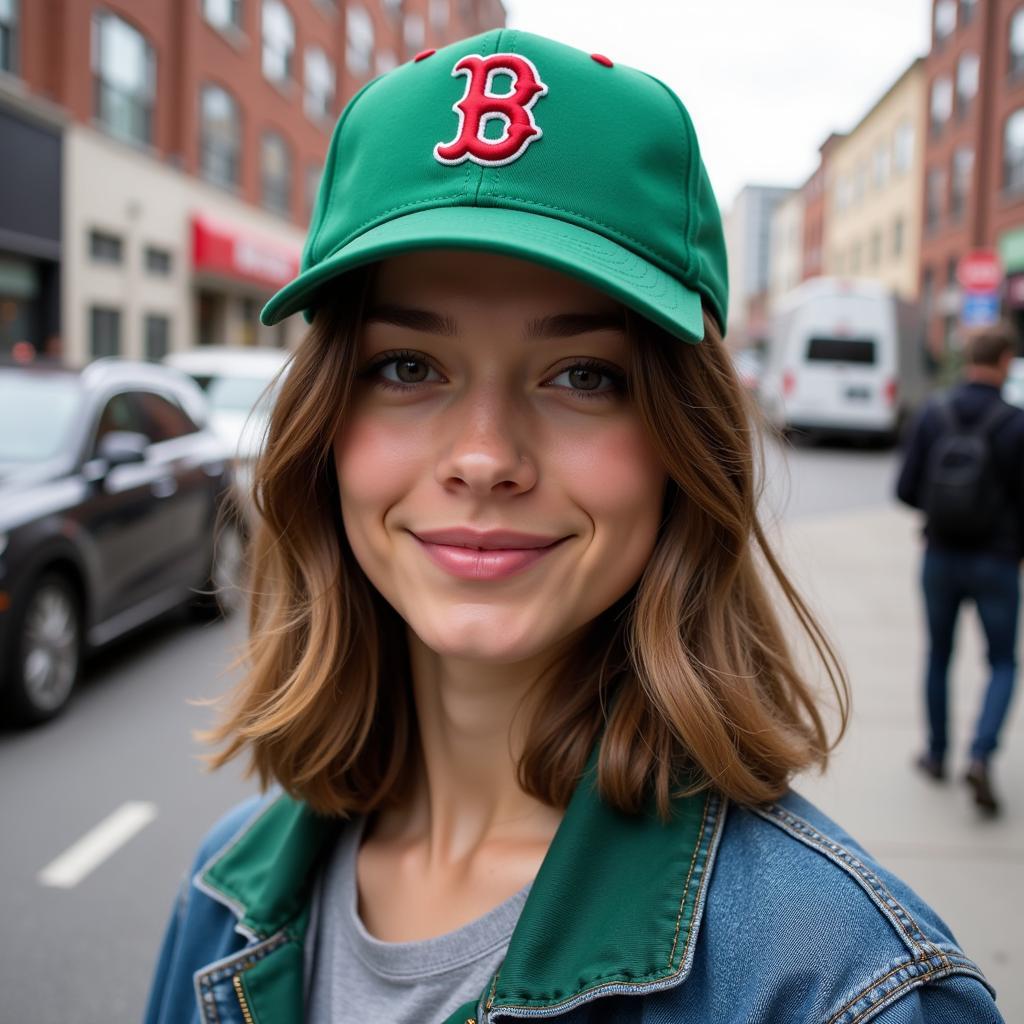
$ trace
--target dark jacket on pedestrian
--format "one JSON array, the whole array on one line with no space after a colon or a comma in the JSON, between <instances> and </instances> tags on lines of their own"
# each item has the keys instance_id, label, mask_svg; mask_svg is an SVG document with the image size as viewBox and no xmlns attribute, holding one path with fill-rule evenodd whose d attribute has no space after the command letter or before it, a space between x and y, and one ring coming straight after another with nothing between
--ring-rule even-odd
<instances>
[{"instance_id":1,"label":"dark jacket on pedestrian","mask_svg":"<svg viewBox=\"0 0 1024 1024\"><path fill-rule=\"evenodd\" d=\"M981 544L971 547L973 551L1019 560L1024 556L1024 411L1004 402L997 387L987 383L967 381L956 386L948 394L960 422L966 427L976 423L990 411L993 403L998 403L1008 409L1006 416L990 432L992 462L1004 490L1005 507L996 524ZM950 429L939 403L948 399L945 395L926 404L911 428L897 485L897 497L908 505L919 509L924 507L924 491L930 452L937 439ZM923 532L929 544L939 548L951 545L932 536L926 521Z\"/></svg>"}]
</instances>

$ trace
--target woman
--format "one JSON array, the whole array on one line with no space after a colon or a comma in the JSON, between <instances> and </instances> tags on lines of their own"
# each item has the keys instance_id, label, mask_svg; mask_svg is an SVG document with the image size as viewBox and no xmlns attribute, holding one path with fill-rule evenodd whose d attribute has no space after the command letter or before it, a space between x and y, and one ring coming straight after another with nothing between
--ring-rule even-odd
<instances>
[{"instance_id":1,"label":"woman","mask_svg":"<svg viewBox=\"0 0 1024 1024\"><path fill-rule=\"evenodd\" d=\"M302 310L313 325L280 392L255 487L263 522L254 540L249 670L213 738L225 744L216 764L245 753L272 793L228 815L207 837L168 930L150 1000L149 1022L468 1022L543 1017L570 1023L637 1021L999 1021L990 988L933 911L787 785L794 772L825 763L830 744L817 695L796 668L774 609L782 601L820 655L845 722L846 682L830 646L776 561L758 524L750 416L724 347L726 269L720 219L686 111L671 92L649 76L538 37L502 29L425 55L368 85L347 108L335 133L299 276L266 306L266 323Z\"/></svg>"}]
</instances>

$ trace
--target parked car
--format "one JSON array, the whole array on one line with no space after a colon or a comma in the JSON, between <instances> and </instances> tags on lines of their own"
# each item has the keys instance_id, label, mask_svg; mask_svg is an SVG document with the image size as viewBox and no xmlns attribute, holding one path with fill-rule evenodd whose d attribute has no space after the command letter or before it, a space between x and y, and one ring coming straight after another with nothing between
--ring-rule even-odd
<instances>
[{"instance_id":1,"label":"parked car","mask_svg":"<svg viewBox=\"0 0 1024 1024\"><path fill-rule=\"evenodd\" d=\"M921 319L917 307L904 301L877 282L826 277L811 278L782 298L770 321L767 359L758 394L768 420L780 429L792 429L818 434L835 433L895 440L906 417L925 399L929 388Z\"/></svg>"},{"instance_id":2,"label":"parked car","mask_svg":"<svg viewBox=\"0 0 1024 1024\"><path fill-rule=\"evenodd\" d=\"M202 346L171 353L164 357L164 363L187 374L195 380L205 393L210 407L210 426L230 448L236 460L235 478L240 504L248 518L252 515L250 489L253 464L262 446L280 379L276 376L287 366L288 353L279 349L221 346Z\"/></svg>"},{"instance_id":3,"label":"parked car","mask_svg":"<svg viewBox=\"0 0 1024 1024\"><path fill-rule=\"evenodd\" d=\"M54 366L0 366L0 708L6 719L23 724L55 716L69 700L86 654L184 602L201 615L227 614L238 604L243 532L231 510L231 459L225 445L208 426L205 397L192 379L167 367L103 358L78 371Z\"/></svg>"}]
</instances>

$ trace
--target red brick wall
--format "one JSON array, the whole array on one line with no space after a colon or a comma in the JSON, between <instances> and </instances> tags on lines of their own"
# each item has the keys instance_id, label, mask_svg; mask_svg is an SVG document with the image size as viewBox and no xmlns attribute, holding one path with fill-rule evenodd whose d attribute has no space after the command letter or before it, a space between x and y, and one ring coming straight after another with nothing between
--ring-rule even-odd
<instances>
[{"instance_id":1,"label":"red brick wall","mask_svg":"<svg viewBox=\"0 0 1024 1024\"><path fill-rule=\"evenodd\" d=\"M319 0L285 0L295 22L294 77L284 88L266 79L262 74L261 0L243 0L241 32L223 33L203 19L201 0L36 0L21 5L21 75L30 91L59 103L79 122L92 123L94 102L91 57L92 16L97 10L114 13L141 31L155 51L157 74L152 150L155 157L172 162L192 174L199 174L199 95L204 83L216 83L233 95L241 110L242 154L238 194L253 204L261 203L260 144L264 130L273 129L285 138L292 154L291 218L301 225L306 221L305 183L307 166L323 163L333 123L314 124L304 112L303 57L307 45L316 44L324 50L336 69L335 117L365 79L352 77L345 65L345 4L339 0L335 9ZM421 13L426 25L426 45L435 46L504 23L504 8L495 0L450 0L449 30L439 34L430 23L428 0L408 0L404 11ZM402 18L391 15L379 0L362 0L374 22L376 50L392 49L400 63L411 56L404 47Z\"/></svg>"}]
</instances>

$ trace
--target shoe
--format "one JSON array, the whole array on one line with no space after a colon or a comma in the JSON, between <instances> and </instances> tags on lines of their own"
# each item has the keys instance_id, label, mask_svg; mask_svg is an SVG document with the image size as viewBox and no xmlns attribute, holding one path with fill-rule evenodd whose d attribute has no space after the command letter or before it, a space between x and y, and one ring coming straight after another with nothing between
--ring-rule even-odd
<instances>
[{"instance_id":1,"label":"shoe","mask_svg":"<svg viewBox=\"0 0 1024 1024\"><path fill-rule=\"evenodd\" d=\"M964 776L964 782L972 788L976 806L988 815L993 816L998 815L1000 808L999 802L993 790L987 763L982 761L972 761Z\"/></svg>"},{"instance_id":2,"label":"shoe","mask_svg":"<svg viewBox=\"0 0 1024 1024\"><path fill-rule=\"evenodd\" d=\"M925 753L918 756L914 763L915 767L933 781L945 781L946 777L946 771L942 760L937 758L930 754Z\"/></svg>"}]
</instances>

